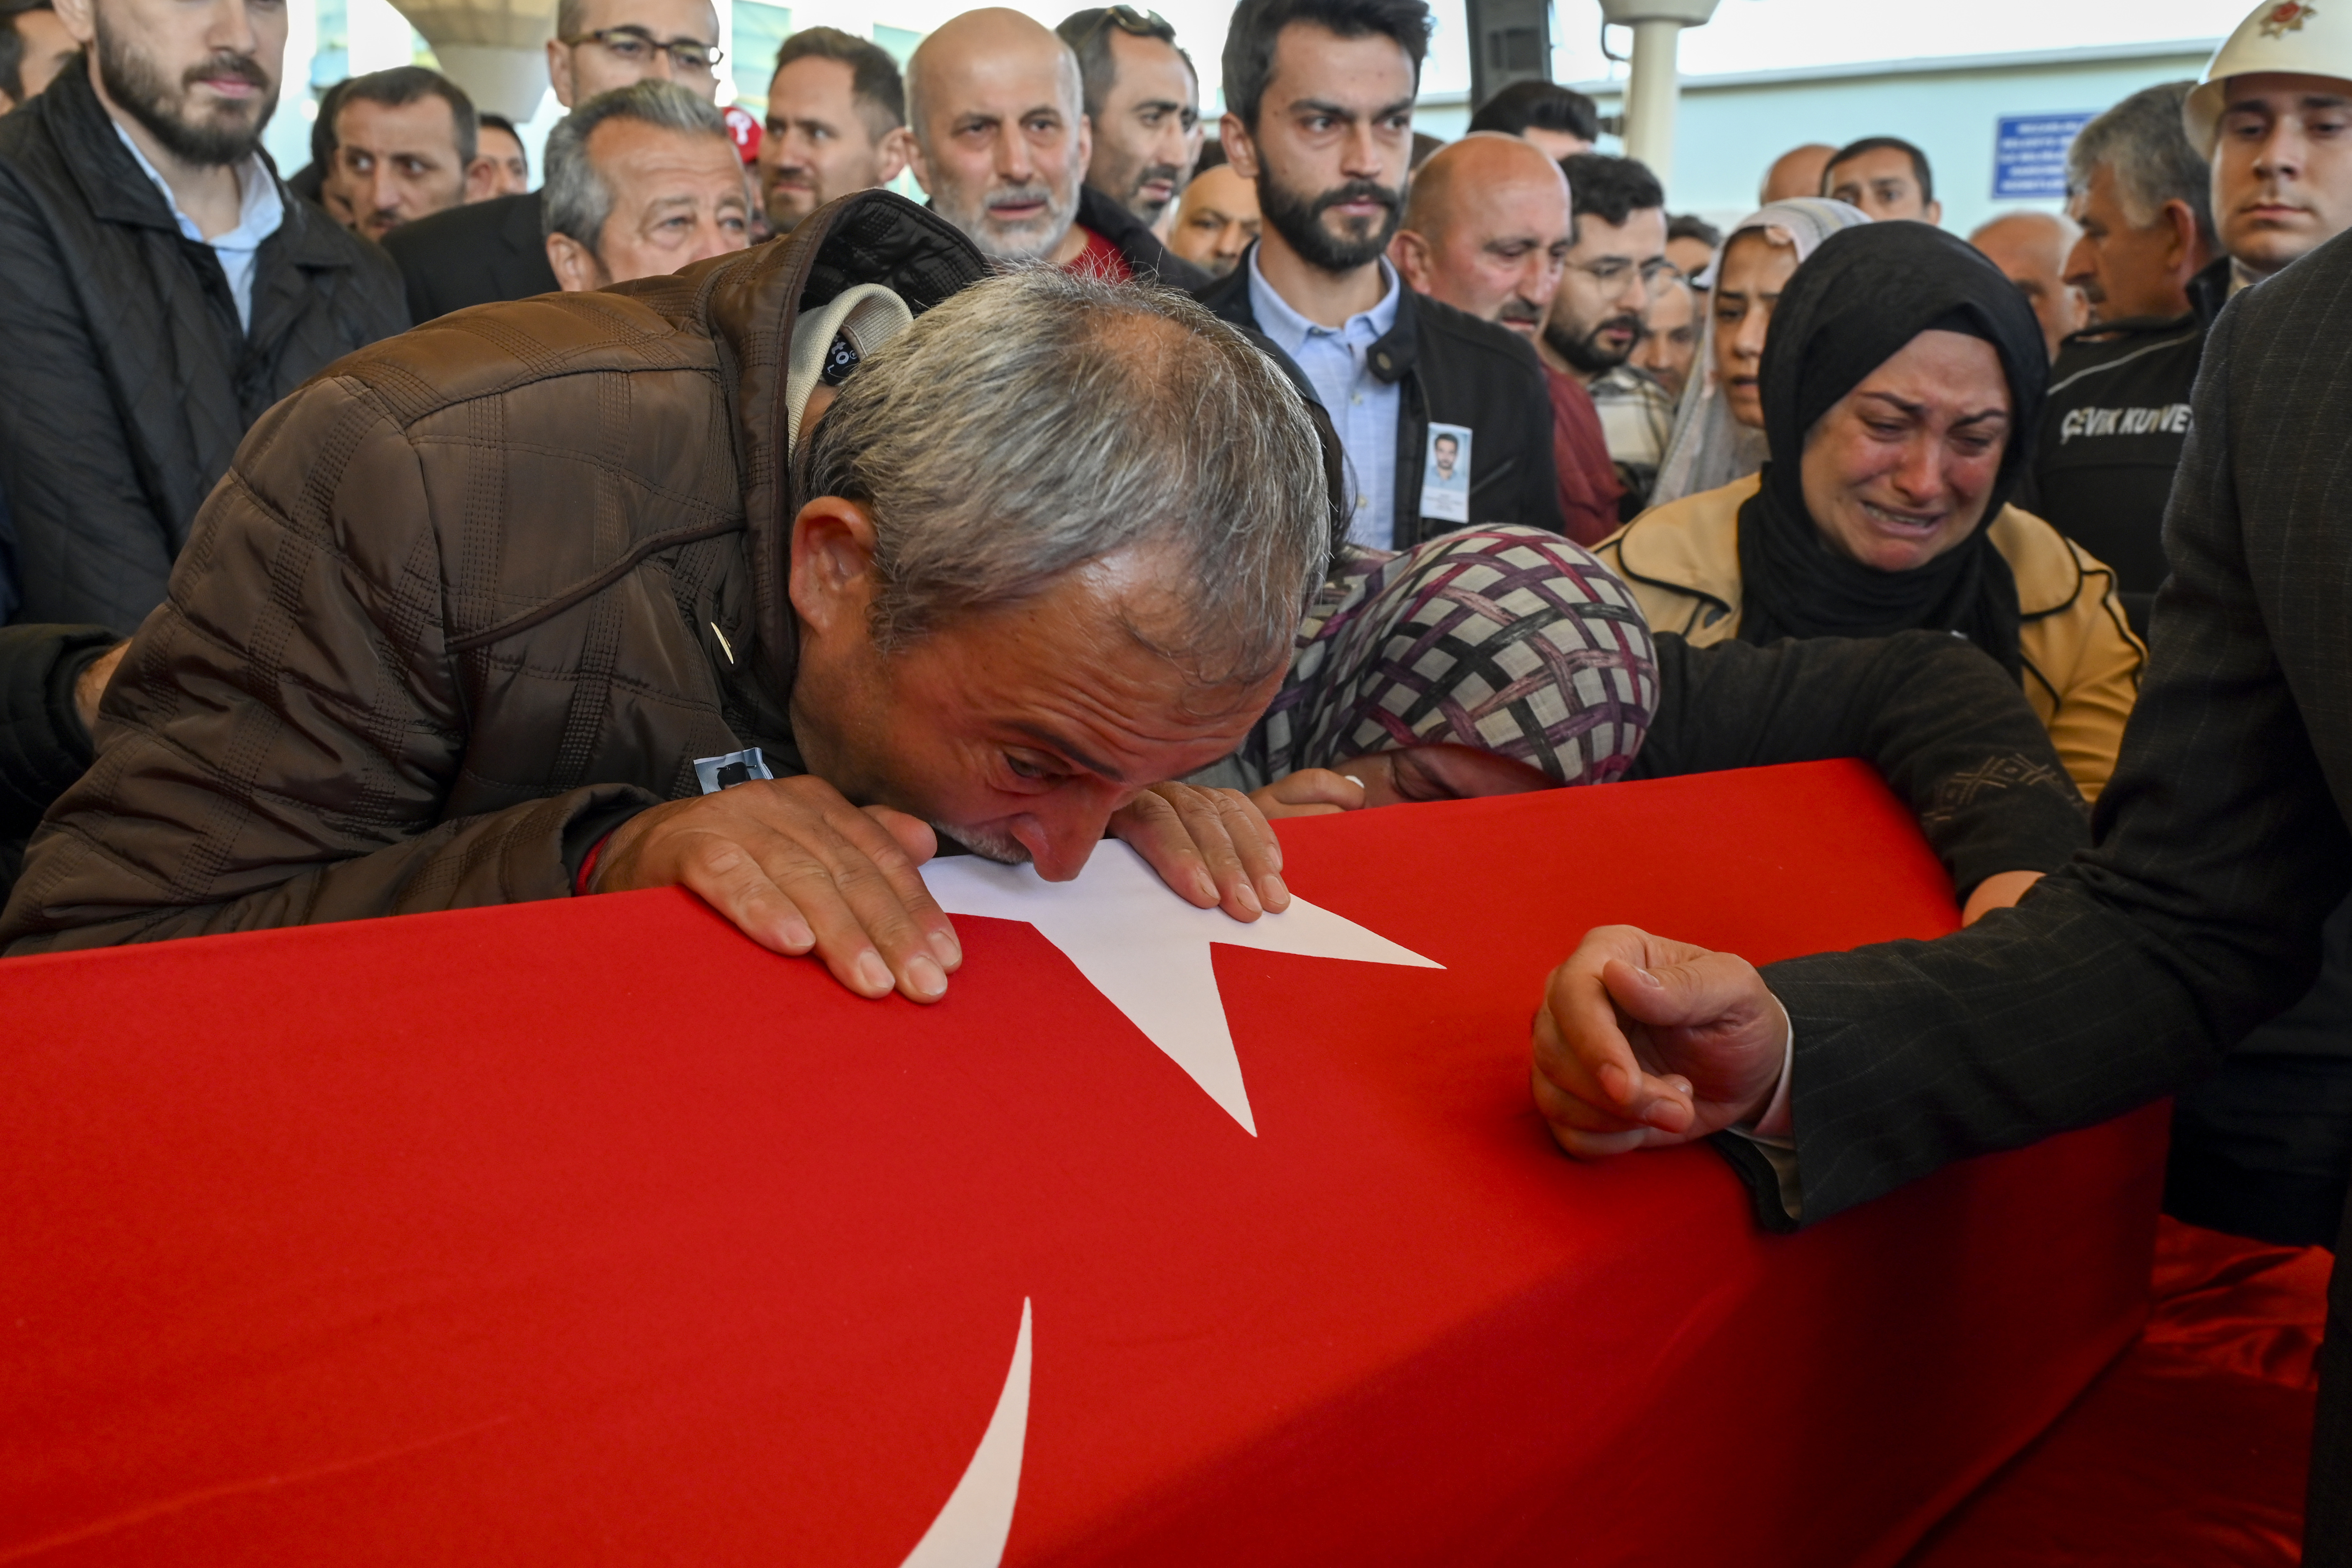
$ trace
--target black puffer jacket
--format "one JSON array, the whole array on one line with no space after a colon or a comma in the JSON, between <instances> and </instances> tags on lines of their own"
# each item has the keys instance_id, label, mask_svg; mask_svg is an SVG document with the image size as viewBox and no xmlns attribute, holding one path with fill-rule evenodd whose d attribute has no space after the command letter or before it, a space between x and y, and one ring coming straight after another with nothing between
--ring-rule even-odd
<instances>
[{"instance_id":1,"label":"black puffer jacket","mask_svg":"<svg viewBox=\"0 0 2352 1568\"><path fill-rule=\"evenodd\" d=\"M198 508L229 464L242 437L263 412L334 360L408 326L400 274L384 255L289 194L283 225L259 249L249 334L241 326L226 276L210 247L183 237L163 198L122 143L84 73L76 68L0 126L0 484L14 511L22 621L102 623L127 636L159 601Z\"/></svg>"}]
</instances>

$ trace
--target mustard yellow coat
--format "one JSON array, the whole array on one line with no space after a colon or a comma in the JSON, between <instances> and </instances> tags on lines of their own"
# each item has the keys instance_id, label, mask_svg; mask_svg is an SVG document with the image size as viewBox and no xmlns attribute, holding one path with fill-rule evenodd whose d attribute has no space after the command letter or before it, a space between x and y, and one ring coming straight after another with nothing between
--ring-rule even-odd
<instances>
[{"instance_id":1,"label":"mustard yellow coat","mask_svg":"<svg viewBox=\"0 0 2352 1568\"><path fill-rule=\"evenodd\" d=\"M1989 525L1991 542L2010 564L2019 593L2024 691L2069 772L2086 798L2095 799L2113 772L2120 739L2137 696L2147 649L2131 631L2117 597L2113 572L2042 520L2011 505ZM1675 633L1695 647L1734 638L1742 619L1742 588L1737 549L1738 508L1759 489L1759 477L1751 477L1648 510L1596 547L1596 554L1626 582L1654 631Z\"/></svg>"}]
</instances>

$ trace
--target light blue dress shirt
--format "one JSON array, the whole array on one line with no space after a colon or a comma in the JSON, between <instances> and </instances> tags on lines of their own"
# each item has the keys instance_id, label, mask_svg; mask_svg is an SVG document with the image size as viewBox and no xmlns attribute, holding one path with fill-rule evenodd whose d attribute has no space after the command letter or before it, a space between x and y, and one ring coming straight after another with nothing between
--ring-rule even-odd
<instances>
[{"instance_id":1,"label":"light blue dress shirt","mask_svg":"<svg viewBox=\"0 0 2352 1568\"><path fill-rule=\"evenodd\" d=\"M257 152L237 169L241 196L239 221L235 227L206 241L195 222L182 211L169 184L118 122L113 128L125 147L162 195L182 233L191 240L210 245L224 269L237 310L241 328L250 331L253 287L260 245L282 226L285 208L278 184Z\"/></svg>"},{"instance_id":2,"label":"light blue dress shirt","mask_svg":"<svg viewBox=\"0 0 2352 1568\"><path fill-rule=\"evenodd\" d=\"M1264 279L1254 246L1248 255L1250 299L1258 328L1297 363L1320 397L1340 439L1350 489L1349 536L1351 542L1385 550L1395 546L1394 496L1401 390L1396 384L1381 381L1369 367L1370 350L1394 328L1401 292L1400 279L1385 260L1379 262L1387 288L1380 302L1335 329L1310 321L1285 302Z\"/></svg>"}]
</instances>

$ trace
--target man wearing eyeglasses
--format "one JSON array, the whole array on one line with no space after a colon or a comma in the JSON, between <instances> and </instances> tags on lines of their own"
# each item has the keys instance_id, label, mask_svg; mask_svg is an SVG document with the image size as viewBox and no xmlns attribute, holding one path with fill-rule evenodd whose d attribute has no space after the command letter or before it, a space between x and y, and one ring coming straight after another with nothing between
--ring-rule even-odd
<instances>
[{"instance_id":1,"label":"man wearing eyeglasses","mask_svg":"<svg viewBox=\"0 0 2352 1568\"><path fill-rule=\"evenodd\" d=\"M568 110L599 94L646 79L667 79L705 99L716 100L719 22L709 0L562 0L554 36L546 46L550 81L559 101ZM560 286L547 258L542 196L536 193L470 204L395 229L384 240L406 281L411 314L421 322L468 306L556 291Z\"/></svg>"},{"instance_id":2,"label":"man wearing eyeglasses","mask_svg":"<svg viewBox=\"0 0 2352 1568\"><path fill-rule=\"evenodd\" d=\"M1675 401L1656 381L1627 363L1641 341L1652 291L1674 268L1667 254L1664 188L1644 164L1629 158L1583 153L1560 161L1571 190L1575 234L1561 282L1537 345L1547 366L1582 384L1592 398L1623 494L1620 515L1628 521L1645 506L1675 417Z\"/></svg>"},{"instance_id":3,"label":"man wearing eyeglasses","mask_svg":"<svg viewBox=\"0 0 2352 1568\"><path fill-rule=\"evenodd\" d=\"M1224 114L1220 140L1236 173L1255 184L1264 222L1260 238L1232 273L1200 293L1203 304L1234 324L1262 331L1303 370L1337 428L1346 458L1348 534L1356 545L1399 550L1468 525L1517 522L1564 532L1553 453L1551 402L1535 351L1513 331L1411 289L1383 256L1399 228L1412 145L1412 111L1432 21L1424 0L1242 0L1223 48ZM1469 487L1423 492L1438 441L1451 437L1469 474Z\"/></svg>"},{"instance_id":4,"label":"man wearing eyeglasses","mask_svg":"<svg viewBox=\"0 0 2352 1568\"><path fill-rule=\"evenodd\" d=\"M1055 29L1077 56L1093 144L1086 184L1154 231L1192 175L1202 149L1197 77L1164 17L1124 5L1076 11Z\"/></svg>"}]
</instances>

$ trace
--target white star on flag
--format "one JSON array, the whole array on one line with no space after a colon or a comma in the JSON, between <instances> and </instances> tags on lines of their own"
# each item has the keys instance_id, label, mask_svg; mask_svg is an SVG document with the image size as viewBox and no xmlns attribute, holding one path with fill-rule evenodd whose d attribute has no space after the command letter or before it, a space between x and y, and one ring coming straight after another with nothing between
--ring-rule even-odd
<instances>
[{"instance_id":1,"label":"white star on flag","mask_svg":"<svg viewBox=\"0 0 2352 1568\"><path fill-rule=\"evenodd\" d=\"M1182 900L1123 841L1101 843L1076 879L1047 883L1028 865L1008 866L971 855L935 860L922 872L933 896L948 913L1027 921L1073 962L1082 974L1253 1136L1256 1130L1209 950L1219 943L1303 955L1432 968L1439 964L1294 894L1288 909L1242 923L1216 909L1200 910Z\"/></svg>"}]
</instances>

